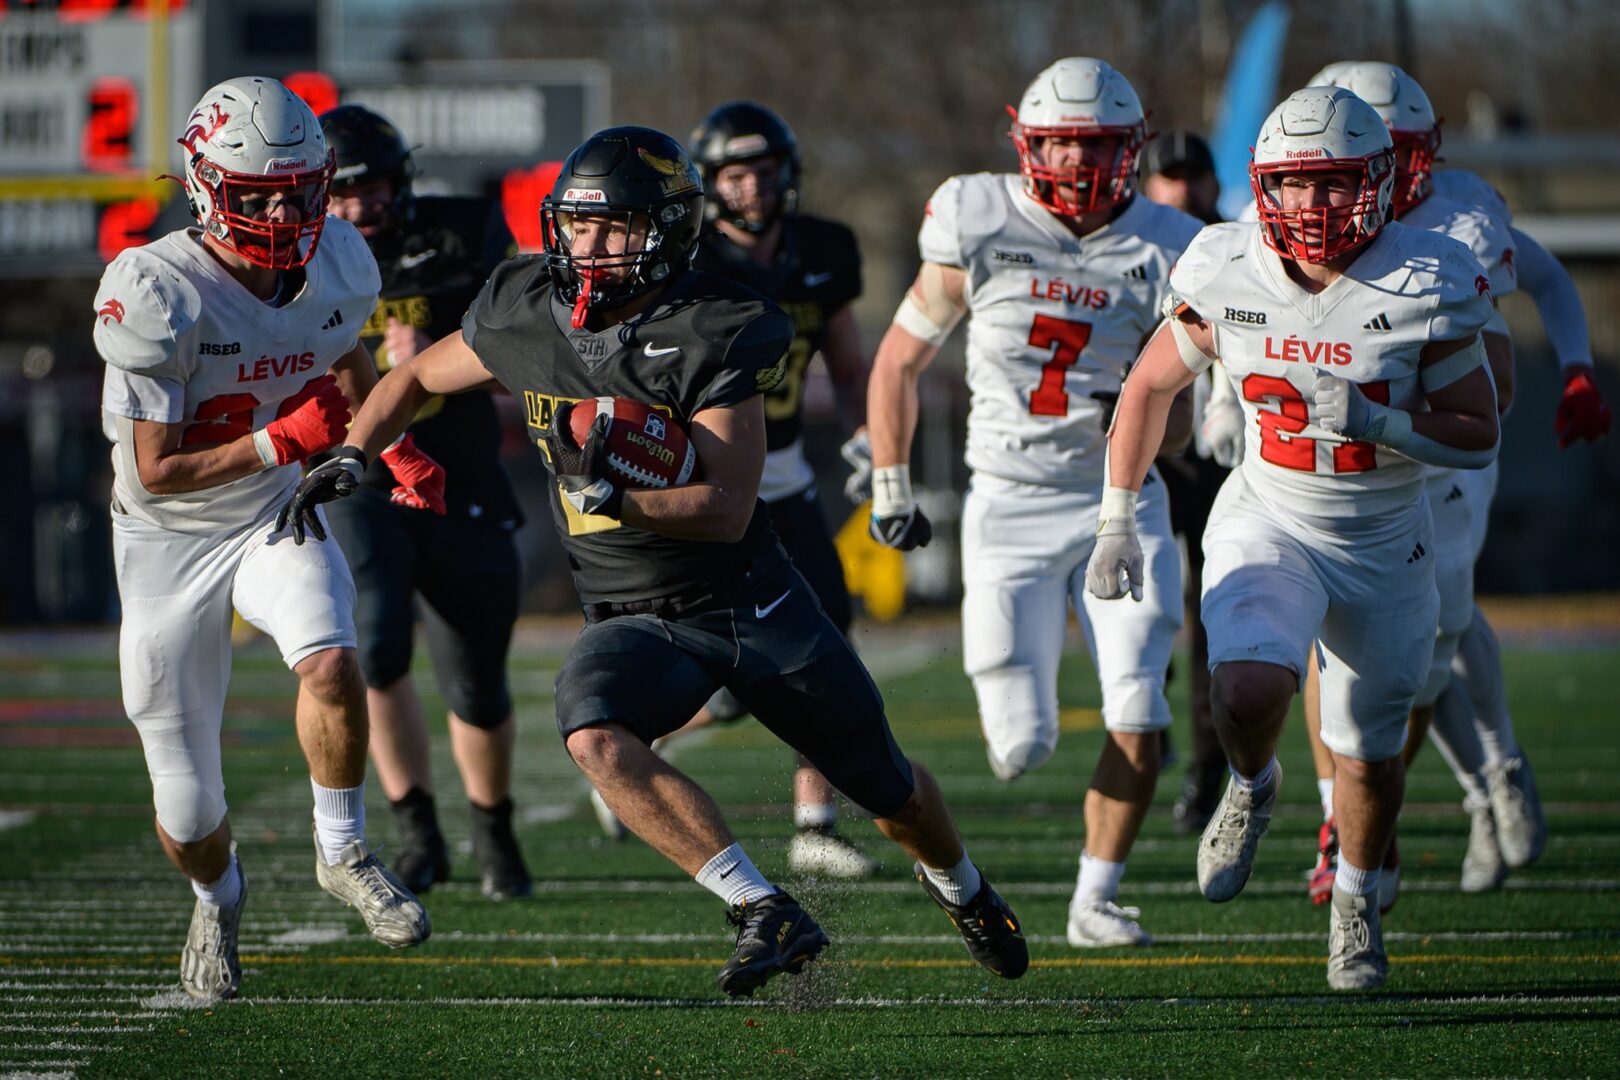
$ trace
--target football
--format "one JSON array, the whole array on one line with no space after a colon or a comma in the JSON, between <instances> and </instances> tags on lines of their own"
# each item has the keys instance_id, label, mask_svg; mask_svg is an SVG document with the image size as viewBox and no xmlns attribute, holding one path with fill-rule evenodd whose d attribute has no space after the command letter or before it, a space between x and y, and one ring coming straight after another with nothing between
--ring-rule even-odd
<instances>
[{"instance_id":1,"label":"football","mask_svg":"<svg viewBox=\"0 0 1620 1080\"><path fill-rule=\"evenodd\" d=\"M669 417L645 404L621 397L603 396L578 402L569 414L570 430L576 443L581 445L599 416L609 417L607 440L607 475L610 480L634 488L659 489L682 485L693 479L697 467L696 453L682 427Z\"/></svg>"}]
</instances>

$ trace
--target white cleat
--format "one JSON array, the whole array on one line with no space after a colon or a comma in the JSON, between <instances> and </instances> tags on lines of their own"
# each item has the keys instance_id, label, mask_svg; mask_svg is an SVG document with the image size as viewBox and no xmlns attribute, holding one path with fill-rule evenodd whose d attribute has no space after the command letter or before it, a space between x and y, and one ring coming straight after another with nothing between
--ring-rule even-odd
<instances>
[{"instance_id":1,"label":"white cleat","mask_svg":"<svg viewBox=\"0 0 1620 1080\"><path fill-rule=\"evenodd\" d=\"M1083 948L1135 947L1152 945L1154 940L1135 920L1140 919L1140 909L1133 907L1121 907L1112 901L1091 899L1083 901L1077 898L1069 906L1067 929L1067 940L1072 947Z\"/></svg>"},{"instance_id":2,"label":"white cleat","mask_svg":"<svg viewBox=\"0 0 1620 1080\"><path fill-rule=\"evenodd\" d=\"M876 861L862 852L851 842L832 830L800 829L793 836L789 849L789 864L792 871L799 874L827 877L842 880L858 880L870 877L877 869Z\"/></svg>"},{"instance_id":3,"label":"white cleat","mask_svg":"<svg viewBox=\"0 0 1620 1080\"><path fill-rule=\"evenodd\" d=\"M590 803L599 825L607 838L614 840L625 840L629 834L627 827L623 824L596 789L592 787L589 794Z\"/></svg>"},{"instance_id":4,"label":"white cleat","mask_svg":"<svg viewBox=\"0 0 1620 1080\"><path fill-rule=\"evenodd\" d=\"M236 866L241 890L237 903L229 910L197 898L181 960L181 983L191 997L206 1001L216 1001L234 997L239 989L241 973L238 951L240 923L247 892L245 876L239 859Z\"/></svg>"},{"instance_id":5,"label":"white cleat","mask_svg":"<svg viewBox=\"0 0 1620 1080\"><path fill-rule=\"evenodd\" d=\"M1503 761L1500 766L1487 770L1487 787L1497 830L1497 837L1503 860L1510 869L1520 869L1540 857L1545 846L1546 830L1545 818L1533 772L1527 759L1522 756Z\"/></svg>"},{"instance_id":6,"label":"white cleat","mask_svg":"<svg viewBox=\"0 0 1620 1080\"><path fill-rule=\"evenodd\" d=\"M358 911L375 940L391 948L399 949L418 945L431 935L431 922L422 904L377 857L370 853L363 839L355 840L344 848L339 864L328 866L321 853L317 838L316 878L322 889Z\"/></svg>"},{"instance_id":7,"label":"white cleat","mask_svg":"<svg viewBox=\"0 0 1620 1080\"><path fill-rule=\"evenodd\" d=\"M1465 893L1482 893L1498 888L1509 872L1501 853L1491 804L1486 802L1464 804L1472 816L1468 846L1462 866L1460 888Z\"/></svg>"},{"instance_id":8,"label":"white cleat","mask_svg":"<svg viewBox=\"0 0 1620 1080\"><path fill-rule=\"evenodd\" d=\"M1249 792L1241 791L1233 779L1229 781L1222 798L1201 837L1197 854L1197 876L1200 889L1205 898L1213 902L1228 902L1242 891L1250 875L1259 841L1267 831L1281 781L1282 769L1277 765L1270 785L1264 789Z\"/></svg>"},{"instance_id":9,"label":"white cleat","mask_svg":"<svg viewBox=\"0 0 1620 1080\"><path fill-rule=\"evenodd\" d=\"M1381 924L1374 897L1356 896L1335 888L1332 895L1327 981L1334 990L1369 990L1379 988L1387 979L1388 963L1382 940Z\"/></svg>"}]
</instances>

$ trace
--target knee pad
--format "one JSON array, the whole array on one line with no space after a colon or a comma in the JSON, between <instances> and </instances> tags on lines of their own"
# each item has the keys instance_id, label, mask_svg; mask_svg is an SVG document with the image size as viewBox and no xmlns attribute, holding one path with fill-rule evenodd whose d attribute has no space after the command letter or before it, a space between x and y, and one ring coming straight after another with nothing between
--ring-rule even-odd
<instances>
[{"instance_id":1,"label":"knee pad","mask_svg":"<svg viewBox=\"0 0 1620 1080\"><path fill-rule=\"evenodd\" d=\"M192 777L174 777L154 782L154 806L158 823L171 839L180 843L191 843L202 839L214 832L225 818L226 808L223 790L212 790Z\"/></svg>"},{"instance_id":2,"label":"knee pad","mask_svg":"<svg viewBox=\"0 0 1620 1080\"><path fill-rule=\"evenodd\" d=\"M998 779L1009 782L1042 765L1051 758L1056 746L1050 743L1030 742L1016 745L1006 749L1003 756L999 756L996 746L987 744L987 754L991 768Z\"/></svg>"},{"instance_id":3,"label":"knee pad","mask_svg":"<svg viewBox=\"0 0 1620 1080\"><path fill-rule=\"evenodd\" d=\"M513 702L506 682L503 678L498 684L480 685L471 681L456 680L442 688L448 708L458 718L474 728L490 730L501 726L513 714Z\"/></svg>"},{"instance_id":4,"label":"knee pad","mask_svg":"<svg viewBox=\"0 0 1620 1080\"><path fill-rule=\"evenodd\" d=\"M1054 688L1049 694L1036 685L1033 669L1027 666L1003 666L970 671L979 706L981 724L992 768L1000 779L1010 780L1045 763L1055 751L1058 737L1058 722Z\"/></svg>"},{"instance_id":5,"label":"knee pad","mask_svg":"<svg viewBox=\"0 0 1620 1080\"><path fill-rule=\"evenodd\" d=\"M410 672L412 653L412 630L410 622L406 620L392 625L370 625L363 628L359 636L358 657L363 678L368 688L379 690L387 689ZM465 718L458 708L457 713Z\"/></svg>"}]
</instances>

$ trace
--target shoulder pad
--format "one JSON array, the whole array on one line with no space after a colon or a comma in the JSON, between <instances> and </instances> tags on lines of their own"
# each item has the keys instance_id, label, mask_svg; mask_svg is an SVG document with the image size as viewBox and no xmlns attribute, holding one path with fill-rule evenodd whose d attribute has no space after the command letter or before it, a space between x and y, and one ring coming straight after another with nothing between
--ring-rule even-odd
<instances>
[{"instance_id":1,"label":"shoulder pad","mask_svg":"<svg viewBox=\"0 0 1620 1080\"><path fill-rule=\"evenodd\" d=\"M202 302L194 284L180 271L148 246L122 251L105 270L94 300L96 319L93 336L99 354L105 362L117 368L158 377L178 377L177 341L197 324Z\"/></svg>"},{"instance_id":2,"label":"shoulder pad","mask_svg":"<svg viewBox=\"0 0 1620 1080\"><path fill-rule=\"evenodd\" d=\"M1167 315L1185 304L1199 311L1199 294L1211 286L1234 258L1246 250L1248 240L1256 226L1248 223L1230 222L1203 227L1181 253L1171 270L1170 285L1164 301Z\"/></svg>"},{"instance_id":3,"label":"shoulder pad","mask_svg":"<svg viewBox=\"0 0 1620 1080\"><path fill-rule=\"evenodd\" d=\"M1007 215L1007 204L1002 190L1003 179L999 174L978 173L951 177L940 185L928 202L919 236L920 253L924 260L963 268L978 248L1003 228Z\"/></svg>"},{"instance_id":4,"label":"shoulder pad","mask_svg":"<svg viewBox=\"0 0 1620 1080\"><path fill-rule=\"evenodd\" d=\"M322 261L322 274L329 275L329 279L324 285L351 295L376 297L381 288L380 274L374 257L364 239L353 225L345 220L328 216L322 231L316 257Z\"/></svg>"}]
</instances>

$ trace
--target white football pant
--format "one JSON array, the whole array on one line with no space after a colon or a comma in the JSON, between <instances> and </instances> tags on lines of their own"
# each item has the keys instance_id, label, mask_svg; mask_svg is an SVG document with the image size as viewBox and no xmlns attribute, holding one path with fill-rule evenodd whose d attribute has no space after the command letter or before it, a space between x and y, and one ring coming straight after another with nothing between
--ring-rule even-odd
<instances>
[{"instance_id":1,"label":"white football pant","mask_svg":"<svg viewBox=\"0 0 1620 1080\"><path fill-rule=\"evenodd\" d=\"M113 511L113 554L123 611L119 649L121 685L125 709L141 736L153 789L158 822L172 839L185 843L205 838L218 827L226 812L220 750L221 724L231 666L232 608L275 641L289 668L326 647L354 647L354 586L343 554L334 540L295 545L287 530L271 539L274 511L252 526L233 532L194 536L164 529Z\"/></svg>"},{"instance_id":2,"label":"white football pant","mask_svg":"<svg viewBox=\"0 0 1620 1080\"><path fill-rule=\"evenodd\" d=\"M1155 470L1150 473L1137 505L1137 524L1144 555L1144 600L1098 600L1085 589L1085 569L1095 541L1100 495L1099 491L1071 491L975 474L963 504L963 603L964 667L973 682L992 769L1007 781L1046 762L1058 741L1057 677L1072 604L1101 682L1104 726L1111 731L1146 733L1168 728L1172 717L1164 693L1164 679L1182 614L1180 555L1172 534L1165 486Z\"/></svg>"}]
</instances>

